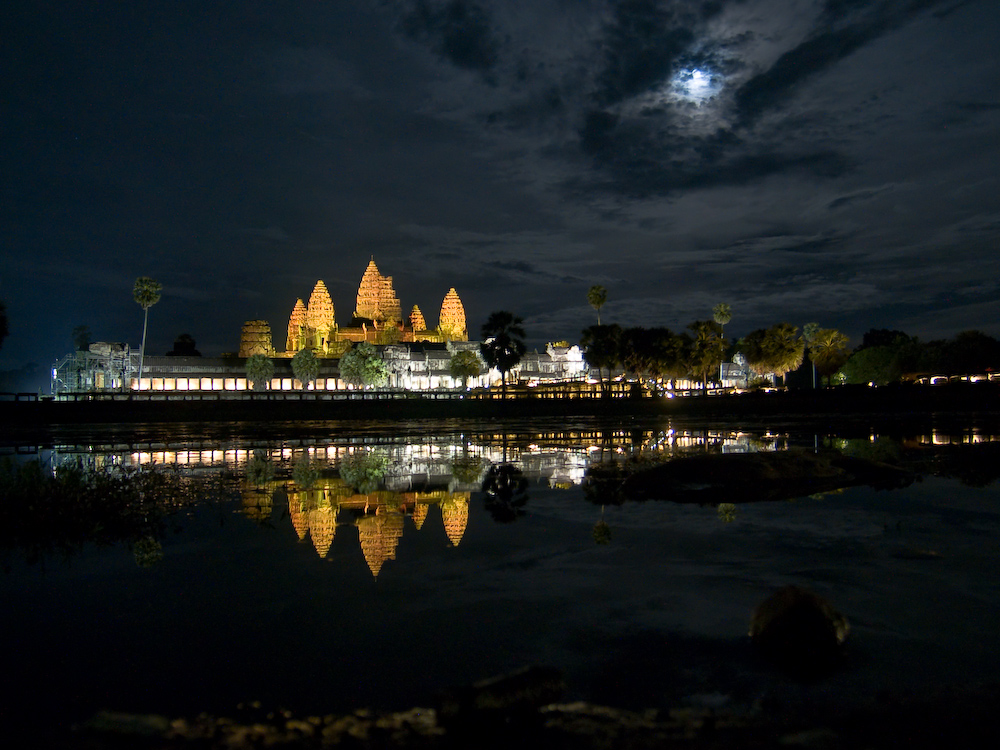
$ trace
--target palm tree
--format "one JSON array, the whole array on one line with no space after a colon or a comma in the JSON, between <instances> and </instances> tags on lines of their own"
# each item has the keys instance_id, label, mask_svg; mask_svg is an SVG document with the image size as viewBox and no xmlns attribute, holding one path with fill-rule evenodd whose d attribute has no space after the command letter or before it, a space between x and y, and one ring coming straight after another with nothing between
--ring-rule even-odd
<instances>
[{"instance_id":1,"label":"palm tree","mask_svg":"<svg viewBox=\"0 0 1000 750\"><path fill-rule=\"evenodd\" d=\"M820 329L820 325L815 322L811 322L804 325L802 331L802 336L806 344L807 348L810 347L817 333ZM816 382L817 368L814 360L810 357L812 365L812 374L813 388L816 389Z\"/></svg>"},{"instance_id":2,"label":"palm tree","mask_svg":"<svg viewBox=\"0 0 1000 750\"><path fill-rule=\"evenodd\" d=\"M725 303L718 303L713 309L713 320L721 326L721 334L724 338L724 326L731 320L732 314L731 306ZM723 380L723 363L720 362L720 385Z\"/></svg>"},{"instance_id":3,"label":"palm tree","mask_svg":"<svg viewBox=\"0 0 1000 750\"><path fill-rule=\"evenodd\" d=\"M138 277L133 288L133 299L144 311L144 321L142 341L140 355L139 380L141 386L148 317L148 309L160 300L162 285L149 277Z\"/></svg>"},{"instance_id":4,"label":"palm tree","mask_svg":"<svg viewBox=\"0 0 1000 750\"><path fill-rule=\"evenodd\" d=\"M594 285L588 290L587 297L588 303L597 311L598 319L598 325L601 325L600 312L601 307L606 303L607 297L607 292L606 288L600 285Z\"/></svg>"},{"instance_id":5,"label":"palm tree","mask_svg":"<svg viewBox=\"0 0 1000 750\"><path fill-rule=\"evenodd\" d=\"M588 365L598 369L601 390L604 397L609 396L611 388L610 384L613 368L620 363L622 329L617 325L598 325L588 327L582 332L581 347L584 351L584 358ZM605 388L602 369L608 369L608 384Z\"/></svg>"},{"instance_id":6,"label":"palm tree","mask_svg":"<svg viewBox=\"0 0 1000 750\"><path fill-rule=\"evenodd\" d=\"M703 395L708 395L707 386L709 373L720 367L726 351L726 343L721 334L721 325L712 320L704 320L691 323L688 327L695 335L690 348L689 362L691 373L701 378L703 385Z\"/></svg>"},{"instance_id":7,"label":"palm tree","mask_svg":"<svg viewBox=\"0 0 1000 750\"><path fill-rule=\"evenodd\" d=\"M724 326L731 320L732 314L731 306L725 303L718 303L713 309L713 320L721 326L722 334L724 337Z\"/></svg>"},{"instance_id":8,"label":"palm tree","mask_svg":"<svg viewBox=\"0 0 1000 750\"><path fill-rule=\"evenodd\" d=\"M309 389L309 384L316 380L320 369L321 363L314 350L310 349L302 349L293 356L291 360L291 365L294 376L301 382L304 390Z\"/></svg>"},{"instance_id":9,"label":"palm tree","mask_svg":"<svg viewBox=\"0 0 1000 750\"><path fill-rule=\"evenodd\" d=\"M783 383L787 373L800 367L803 361L805 349L805 342L797 336L798 328L788 323L784 322L771 327L768 331L768 337L772 358L772 371L782 378Z\"/></svg>"},{"instance_id":10,"label":"palm tree","mask_svg":"<svg viewBox=\"0 0 1000 750\"><path fill-rule=\"evenodd\" d=\"M254 354L247 358L246 363L246 367L247 379L252 382L253 389L258 391L263 390L267 387L274 372L274 363L270 358L263 354Z\"/></svg>"},{"instance_id":11,"label":"palm tree","mask_svg":"<svg viewBox=\"0 0 1000 750\"><path fill-rule=\"evenodd\" d=\"M839 370L846 362L850 355L848 348L849 339L846 335L834 329L818 329L811 332L811 336L807 338L809 355L815 370L827 377L827 385L829 388L831 376Z\"/></svg>"},{"instance_id":12,"label":"palm tree","mask_svg":"<svg viewBox=\"0 0 1000 750\"><path fill-rule=\"evenodd\" d=\"M789 372L796 369L802 364L805 348L805 342L797 336L797 328L788 323L779 323L767 329L757 329L746 336L740 343L741 350L746 357L749 367L760 375L771 373L783 378Z\"/></svg>"},{"instance_id":13,"label":"palm tree","mask_svg":"<svg viewBox=\"0 0 1000 750\"><path fill-rule=\"evenodd\" d=\"M501 374L502 396L506 398L506 387L507 373L519 363L526 350L526 346L523 340L525 333L523 326L523 319L505 311L492 312L487 321L481 328L482 342L480 346L480 352L487 366L498 370Z\"/></svg>"}]
</instances>

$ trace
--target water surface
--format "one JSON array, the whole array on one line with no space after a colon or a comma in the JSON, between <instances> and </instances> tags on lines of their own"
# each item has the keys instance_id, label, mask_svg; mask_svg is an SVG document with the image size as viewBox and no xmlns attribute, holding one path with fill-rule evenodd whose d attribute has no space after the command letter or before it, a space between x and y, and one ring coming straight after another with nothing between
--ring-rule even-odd
<instances>
[{"instance_id":1,"label":"water surface","mask_svg":"<svg viewBox=\"0 0 1000 750\"><path fill-rule=\"evenodd\" d=\"M168 465L201 488L201 499L106 546L85 543L69 551L55 549L32 562L8 540L0 583L6 674L19 695L2 710L8 723L57 713L60 721L82 719L98 709L185 714L230 714L247 701L307 713L431 705L436 692L531 664L553 665L566 674L567 697L630 707L683 705L748 706L764 700L790 708L865 704L886 691L899 694L993 678L1000 664L1000 585L993 574L1000 562L1000 498L993 474L992 435L975 431L844 440L836 434L670 425L528 424L319 425L265 434L230 425L208 435L195 427L65 434L46 446L20 446L18 461L36 457L47 465ZM892 492L863 487L789 501L742 504L730 496L707 505L626 501L586 480L593 465L716 451L784 450L796 446L830 447L905 463L920 479ZM845 668L816 684L801 685L760 663L745 638L751 609L775 589L790 582L811 587L848 616L853 627ZM504 493L482 491L491 468L508 463L519 473Z\"/></svg>"}]
</instances>

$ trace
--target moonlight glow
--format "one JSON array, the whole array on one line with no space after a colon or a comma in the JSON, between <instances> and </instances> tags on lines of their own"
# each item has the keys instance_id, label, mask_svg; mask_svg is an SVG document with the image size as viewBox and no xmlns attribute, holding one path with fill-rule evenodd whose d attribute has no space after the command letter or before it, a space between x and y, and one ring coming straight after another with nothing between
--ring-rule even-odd
<instances>
[{"instance_id":1,"label":"moonlight glow","mask_svg":"<svg viewBox=\"0 0 1000 750\"><path fill-rule=\"evenodd\" d=\"M680 98L690 101L700 103L709 99L717 92L719 85L709 72L701 69L686 69L679 72L675 77L673 83L673 89Z\"/></svg>"}]
</instances>

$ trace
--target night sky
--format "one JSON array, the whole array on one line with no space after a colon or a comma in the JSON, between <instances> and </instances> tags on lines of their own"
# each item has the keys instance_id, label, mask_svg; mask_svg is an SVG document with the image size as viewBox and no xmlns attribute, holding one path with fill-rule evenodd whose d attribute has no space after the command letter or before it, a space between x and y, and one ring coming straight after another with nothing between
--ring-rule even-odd
<instances>
[{"instance_id":1,"label":"night sky","mask_svg":"<svg viewBox=\"0 0 1000 750\"><path fill-rule=\"evenodd\" d=\"M0 370L49 364L73 348L72 329L86 324L95 340L141 342L142 313L130 295L136 276L151 276L164 284L163 298L150 311L148 353L163 354L181 332L191 334L205 355L237 350L243 320L268 319L280 350L292 305L322 278L330 289L340 324L348 323L361 275L371 257L393 281L405 313L417 303L433 326L447 289L455 286L465 305L473 338L490 311L506 309L524 318L530 345L578 337L597 317L585 300L591 284L609 289L602 322L681 328L724 301L732 306L731 336L782 321L839 327L857 343L868 328L896 328L929 340L975 328L999 336L1000 1L990 0L373 0L286 2L45 2L4 2L0 115L1 291L12 331L0 351Z\"/></svg>"}]
</instances>

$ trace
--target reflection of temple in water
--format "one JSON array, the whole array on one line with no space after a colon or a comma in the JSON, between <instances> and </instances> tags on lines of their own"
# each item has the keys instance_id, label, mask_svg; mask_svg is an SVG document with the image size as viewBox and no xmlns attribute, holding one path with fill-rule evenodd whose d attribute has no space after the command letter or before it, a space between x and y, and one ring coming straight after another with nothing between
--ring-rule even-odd
<instances>
[{"instance_id":1,"label":"reflection of temple in water","mask_svg":"<svg viewBox=\"0 0 1000 750\"><path fill-rule=\"evenodd\" d=\"M470 492L450 492L444 489L403 492L379 491L366 494L358 494L339 479L325 482L324 486L307 489L288 488L288 511L292 526L300 540L310 539L320 559L329 555L338 528L354 526L357 530L359 543L366 563L376 579L385 562L394 559L399 541L404 532L406 518L411 519L417 531L421 531L433 507L440 509L443 528L450 545L456 546L460 543L468 523Z\"/></svg>"}]
</instances>

